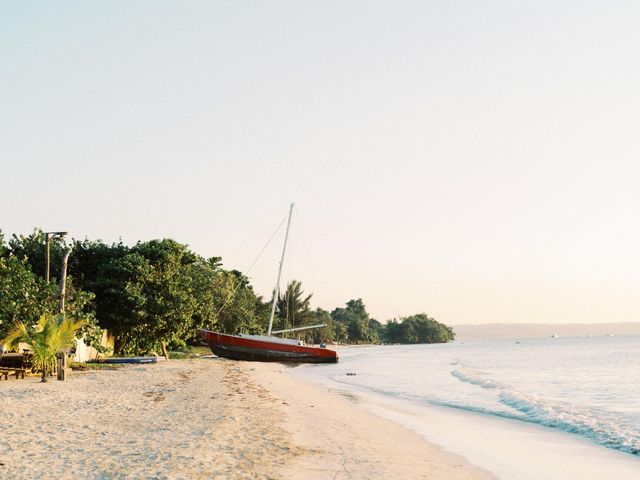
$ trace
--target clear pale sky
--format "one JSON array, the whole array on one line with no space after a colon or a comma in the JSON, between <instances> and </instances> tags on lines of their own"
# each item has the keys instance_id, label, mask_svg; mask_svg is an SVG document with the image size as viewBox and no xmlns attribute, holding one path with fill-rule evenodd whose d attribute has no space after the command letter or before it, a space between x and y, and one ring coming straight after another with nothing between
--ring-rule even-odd
<instances>
[{"instance_id":1,"label":"clear pale sky","mask_svg":"<svg viewBox=\"0 0 640 480\"><path fill-rule=\"evenodd\" d=\"M283 276L299 278L319 306L331 309L359 296L378 320L425 311L448 324L496 322L604 322L640 320L640 2L634 1L202 1L68 1L30 2L1 0L0 11L0 227L6 234L30 232L33 227L68 230L74 237L127 242L170 236L206 256L222 256L225 267L245 271L295 201L292 262ZM282 236L276 238L251 276L258 293L269 296L275 277Z\"/></svg>"}]
</instances>

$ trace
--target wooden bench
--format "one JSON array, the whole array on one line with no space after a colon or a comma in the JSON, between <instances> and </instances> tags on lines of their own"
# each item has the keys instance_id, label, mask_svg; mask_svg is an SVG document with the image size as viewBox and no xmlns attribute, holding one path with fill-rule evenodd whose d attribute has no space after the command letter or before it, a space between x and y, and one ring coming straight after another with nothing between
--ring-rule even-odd
<instances>
[{"instance_id":1,"label":"wooden bench","mask_svg":"<svg viewBox=\"0 0 640 480\"><path fill-rule=\"evenodd\" d=\"M0 379L1 381L3 375L6 381L8 378L9 374L15 374L16 379L23 378L24 380L26 369L18 368L0 367Z\"/></svg>"}]
</instances>

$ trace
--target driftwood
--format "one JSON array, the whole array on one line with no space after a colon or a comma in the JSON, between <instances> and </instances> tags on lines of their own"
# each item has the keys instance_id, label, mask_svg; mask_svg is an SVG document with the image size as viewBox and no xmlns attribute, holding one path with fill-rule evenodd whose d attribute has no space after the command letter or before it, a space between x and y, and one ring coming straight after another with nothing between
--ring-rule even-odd
<instances>
[{"instance_id":1,"label":"driftwood","mask_svg":"<svg viewBox=\"0 0 640 480\"><path fill-rule=\"evenodd\" d=\"M166 344L163 340L161 343L161 345L162 351L164 356L167 361L169 360L169 354L167 350Z\"/></svg>"}]
</instances>

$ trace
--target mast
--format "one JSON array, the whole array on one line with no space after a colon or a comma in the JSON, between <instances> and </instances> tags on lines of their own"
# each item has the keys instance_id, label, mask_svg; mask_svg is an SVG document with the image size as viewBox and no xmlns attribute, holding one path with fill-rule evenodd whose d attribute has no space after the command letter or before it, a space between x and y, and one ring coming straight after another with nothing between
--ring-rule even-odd
<instances>
[{"instance_id":1,"label":"mast","mask_svg":"<svg viewBox=\"0 0 640 480\"><path fill-rule=\"evenodd\" d=\"M274 295L268 329L267 335L271 335L272 327L274 318L277 299L279 294L279 290L281 275L283 264L287 243L293 208L295 204L291 203L289 213L283 249L279 267L276 285L274 291Z\"/></svg>"}]
</instances>

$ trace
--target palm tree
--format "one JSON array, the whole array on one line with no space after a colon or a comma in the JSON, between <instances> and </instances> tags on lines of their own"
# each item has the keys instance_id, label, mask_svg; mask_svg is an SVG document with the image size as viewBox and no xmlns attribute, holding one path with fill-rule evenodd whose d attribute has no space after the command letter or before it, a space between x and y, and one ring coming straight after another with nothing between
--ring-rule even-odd
<instances>
[{"instance_id":1,"label":"palm tree","mask_svg":"<svg viewBox=\"0 0 640 480\"><path fill-rule=\"evenodd\" d=\"M33 366L37 369L42 371L42 382L47 382L47 374L55 368L56 357L57 353L72 346L77 332L86 322L85 320L72 320L62 314L55 316L42 314L36 326L31 327L20 321L15 323L4 340L0 343L5 343L9 349L16 348L19 343L25 343L33 352Z\"/></svg>"},{"instance_id":2,"label":"palm tree","mask_svg":"<svg viewBox=\"0 0 640 480\"><path fill-rule=\"evenodd\" d=\"M305 297L302 289L301 282L293 279L288 285L284 294L279 294L278 299L276 304L278 312L278 316L281 320L282 324L282 328L292 328L296 326L305 325L312 317L312 313L310 310L310 300L313 294L310 294Z\"/></svg>"}]
</instances>

